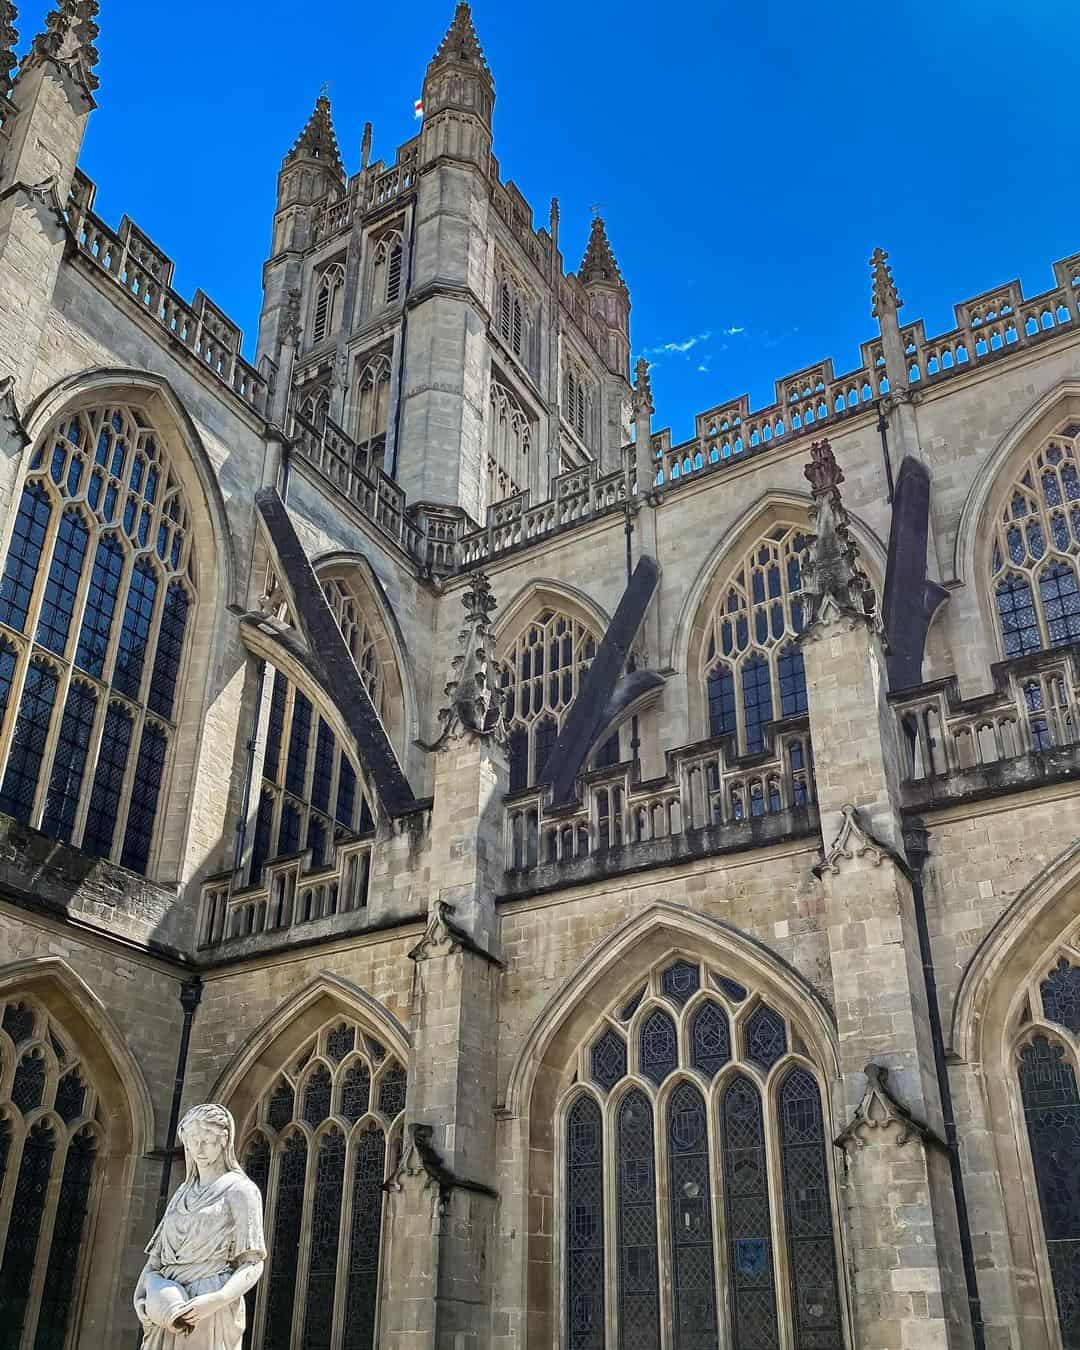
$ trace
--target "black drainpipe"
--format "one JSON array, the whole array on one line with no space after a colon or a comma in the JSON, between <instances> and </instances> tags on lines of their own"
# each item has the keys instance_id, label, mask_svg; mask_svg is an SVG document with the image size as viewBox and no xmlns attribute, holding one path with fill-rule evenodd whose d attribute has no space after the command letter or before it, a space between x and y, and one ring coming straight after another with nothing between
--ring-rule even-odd
<instances>
[{"instance_id":1,"label":"black drainpipe","mask_svg":"<svg viewBox=\"0 0 1080 1350\"><path fill-rule=\"evenodd\" d=\"M921 821L906 826L904 831L905 847L911 867L910 874L935 1066L943 1117L969 1310L975 1350L985 1350L985 1336L967 1203L958 1147L957 1134L945 1052L932 951L930 942L922 877L924 864L928 855L928 832Z\"/></svg>"},{"instance_id":2,"label":"black drainpipe","mask_svg":"<svg viewBox=\"0 0 1080 1350\"><path fill-rule=\"evenodd\" d=\"M257 742L257 736L263 700L266 671L266 660L260 660L258 667L257 685L251 734L246 745L247 756L244 787L240 812L237 822L234 862L234 871L240 872L246 843L247 826L252 788Z\"/></svg>"},{"instance_id":3,"label":"black drainpipe","mask_svg":"<svg viewBox=\"0 0 1080 1350\"><path fill-rule=\"evenodd\" d=\"M888 422L882 410L882 403L879 399L876 404L878 416L876 425L880 435L887 487L887 502L892 503L894 492L894 484L888 440Z\"/></svg>"},{"instance_id":4,"label":"black drainpipe","mask_svg":"<svg viewBox=\"0 0 1080 1350\"><path fill-rule=\"evenodd\" d=\"M186 1074L191 1032L195 1012L201 1000L202 986L200 978L196 976L182 982L180 989L180 1000L183 1013L183 1024L181 1032L173 1094L165 1146L156 1216L156 1222L160 1222L167 1204L181 1103Z\"/></svg>"}]
</instances>

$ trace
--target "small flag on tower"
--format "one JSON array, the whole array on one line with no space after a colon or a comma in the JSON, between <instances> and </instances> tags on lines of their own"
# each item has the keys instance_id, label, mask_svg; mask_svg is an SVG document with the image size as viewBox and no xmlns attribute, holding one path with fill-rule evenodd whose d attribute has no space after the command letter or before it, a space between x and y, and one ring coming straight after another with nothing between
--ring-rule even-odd
<instances>
[{"instance_id":1,"label":"small flag on tower","mask_svg":"<svg viewBox=\"0 0 1080 1350\"><path fill-rule=\"evenodd\" d=\"M418 120L422 119L424 112L422 99L417 99L414 103L414 118Z\"/></svg>"}]
</instances>

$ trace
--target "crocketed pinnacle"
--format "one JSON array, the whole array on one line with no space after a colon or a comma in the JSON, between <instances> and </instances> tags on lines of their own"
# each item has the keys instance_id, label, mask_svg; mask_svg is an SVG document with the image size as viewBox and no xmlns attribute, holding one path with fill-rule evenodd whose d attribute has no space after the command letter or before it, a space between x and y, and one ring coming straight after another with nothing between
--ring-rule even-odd
<instances>
[{"instance_id":1,"label":"crocketed pinnacle","mask_svg":"<svg viewBox=\"0 0 1080 1350\"><path fill-rule=\"evenodd\" d=\"M895 314L903 304L898 295L888 260L889 254L879 247L874 250L870 260L873 281L872 294L873 300L872 317L879 318L888 313Z\"/></svg>"},{"instance_id":2,"label":"crocketed pinnacle","mask_svg":"<svg viewBox=\"0 0 1080 1350\"><path fill-rule=\"evenodd\" d=\"M429 74L440 65L450 62L471 64L491 76L473 23L470 5L463 0L457 5L452 23L428 67Z\"/></svg>"},{"instance_id":3,"label":"crocketed pinnacle","mask_svg":"<svg viewBox=\"0 0 1080 1350\"><path fill-rule=\"evenodd\" d=\"M97 88L99 83L95 71L99 56L95 45L99 31L96 21L99 7L96 0L60 0L58 6L46 15L46 31L34 38L34 49L41 54L78 66L87 89L91 92Z\"/></svg>"},{"instance_id":4,"label":"crocketed pinnacle","mask_svg":"<svg viewBox=\"0 0 1080 1350\"><path fill-rule=\"evenodd\" d=\"M602 217L596 216L593 220L587 247L578 275L579 280L586 285L595 282L604 282L626 288L612 250Z\"/></svg>"},{"instance_id":5,"label":"crocketed pinnacle","mask_svg":"<svg viewBox=\"0 0 1080 1350\"><path fill-rule=\"evenodd\" d=\"M14 72L18 64L15 49L18 39L15 24L17 17L17 8L7 0L0 0L0 98L10 95L14 81Z\"/></svg>"},{"instance_id":6,"label":"crocketed pinnacle","mask_svg":"<svg viewBox=\"0 0 1080 1350\"><path fill-rule=\"evenodd\" d=\"M341 179L345 179L345 171L332 121L330 100L326 94L320 94L308 122L286 157L286 162L302 156L315 159L323 163Z\"/></svg>"},{"instance_id":7,"label":"crocketed pinnacle","mask_svg":"<svg viewBox=\"0 0 1080 1350\"><path fill-rule=\"evenodd\" d=\"M801 568L807 632L819 627L837 616L859 619L876 626L874 595L868 579L859 564L857 547L850 531L850 519L843 505L839 488L845 477L836 460L829 441L825 439L810 445L810 461L803 470L811 487L812 501L810 517L814 533L809 540L809 558Z\"/></svg>"}]
</instances>

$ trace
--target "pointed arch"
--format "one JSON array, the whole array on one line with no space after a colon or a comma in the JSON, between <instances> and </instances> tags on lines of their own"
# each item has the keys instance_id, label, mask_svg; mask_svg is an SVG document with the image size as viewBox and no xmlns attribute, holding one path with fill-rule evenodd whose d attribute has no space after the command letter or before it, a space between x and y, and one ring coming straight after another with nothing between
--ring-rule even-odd
<instances>
[{"instance_id":1,"label":"pointed arch","mask_svg":"<svg viewBox=\"0 0 1080 1350\"><path fill-rule=\"evenodd\" d=\"M610 615L604 607L585 591L564 581L543 577L526 582L496 610L495 644L498 655L505 655L505 650L520 630L525 627L535 614L546 607L570 612L579 611L578 617L601 637L610 623Z\"/></svg>"}]
</instances>

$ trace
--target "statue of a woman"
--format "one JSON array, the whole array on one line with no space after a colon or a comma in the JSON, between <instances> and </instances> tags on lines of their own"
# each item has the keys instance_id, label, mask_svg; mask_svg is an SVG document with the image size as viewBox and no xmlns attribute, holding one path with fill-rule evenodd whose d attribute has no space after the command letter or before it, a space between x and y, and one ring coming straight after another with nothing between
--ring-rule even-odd
<instances>
[{"instance_id":1,"label":"statue of a woman","mask_svg":"<svg viewBox=\"0 0 1080 1350\"><path fill-rule=\"evenodd\" d=\"M144 1331L143 1350L241 1350L245 1323L244 1295L259 1280L265 1259L261 1193L240 1167L235 1151L235 1126L230 1112L218 1104L204 1104L188 1110L177 1131L185 1152L186 1176L169 1202L163 1218L146 1249L148 1258L135 1290L134 1306Z\"/></svg>"}]
</instances>

